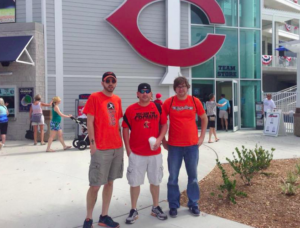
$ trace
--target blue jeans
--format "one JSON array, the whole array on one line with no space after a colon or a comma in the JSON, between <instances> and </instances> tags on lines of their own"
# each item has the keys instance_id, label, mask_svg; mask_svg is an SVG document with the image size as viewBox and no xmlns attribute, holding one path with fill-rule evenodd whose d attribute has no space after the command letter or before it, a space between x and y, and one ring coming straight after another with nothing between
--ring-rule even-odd
<instances>
[{"instance_id":1,"label":"blue jeans","mask_svg":"<svg viewBox=\"0 0 300 228\"><path fill-rule=\"evenodd\" d=\"M169 171L168 188L168 196L169 208L180 208L180 192L178 184L178 178L183 159L185 162L186 169L188 176L188 180L187 191L188 199L189 197L188 207L198 206L198 201L200 197L200 190L198 184L197 173L197 169L199 157L199 149L198 145L182 147L172 146L169 145L168 156L168 167Z\"/></svg>"}]
</instances>

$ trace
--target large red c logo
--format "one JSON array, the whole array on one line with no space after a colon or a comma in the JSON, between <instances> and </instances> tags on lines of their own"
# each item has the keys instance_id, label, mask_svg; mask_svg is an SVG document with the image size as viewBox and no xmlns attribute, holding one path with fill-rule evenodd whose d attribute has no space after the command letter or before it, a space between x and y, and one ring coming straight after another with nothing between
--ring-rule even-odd
<instances>
[{"instance_id":1,"label":"large red c logo","mask_svg":"<svg viewBox=\"0 0 300 228\"><path fill-rule=\"evenodd\" d=\"M199 44L190 48L177 50L160 46L148 40L140 31L138 25L138 17L141 10L148 4L158 0L127 0L111 15L106 20L118 30L136 51L145 58L160 65L169 66L173 66L188 67L198 65L212 58L221 48L225 40L225 35L208 34L206 38ZM224 15L218 3L214 0L184 0L190 2L202 9L208 17L210 23L219 24L225 24L225 20Z\"/></svg>"}]
</instances>

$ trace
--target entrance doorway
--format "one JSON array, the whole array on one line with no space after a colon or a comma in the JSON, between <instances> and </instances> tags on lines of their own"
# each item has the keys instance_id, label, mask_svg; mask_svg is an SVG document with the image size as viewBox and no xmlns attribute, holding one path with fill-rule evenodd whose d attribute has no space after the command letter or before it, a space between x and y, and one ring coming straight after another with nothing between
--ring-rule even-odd
<instances>
[{"instance_id":1,"label":"entrance doorway","mask_svg":"<svg viewBox=\"0 0 300 228\"><path fill-rule=\"evenodd\" d=\"M225 109L228 113L228 130L231 131L237 131L239 126L238 121L239 114L238 103L238 82L234 80L229 80L231 81L217 81L216 84L216 103L220 100L222 95L225 95L225 99L229 100L230 108ZM219 118L220 114L220 108L218 108L217 115L217 130L221 130L225 129L225 122L223 119L223 124L221 119Z\"/></svg>"}]
</instances>

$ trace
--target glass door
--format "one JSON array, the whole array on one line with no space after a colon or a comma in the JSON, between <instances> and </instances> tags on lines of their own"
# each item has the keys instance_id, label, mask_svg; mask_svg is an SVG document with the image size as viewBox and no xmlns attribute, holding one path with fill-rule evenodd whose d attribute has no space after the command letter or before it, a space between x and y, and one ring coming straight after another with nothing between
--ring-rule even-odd
<instances>
[{"instance_id":1,"label":"glass door","mask_svg":"<svg viewBox=\"0 0 300 228\"><path fill-rule=\"evenodd\" d=\"M234 132L238 130L239 124L239 116L238 99L238 82L234 80L232 82L232 109L233 125L233 130Z\"/></svg>"}]
</instances>

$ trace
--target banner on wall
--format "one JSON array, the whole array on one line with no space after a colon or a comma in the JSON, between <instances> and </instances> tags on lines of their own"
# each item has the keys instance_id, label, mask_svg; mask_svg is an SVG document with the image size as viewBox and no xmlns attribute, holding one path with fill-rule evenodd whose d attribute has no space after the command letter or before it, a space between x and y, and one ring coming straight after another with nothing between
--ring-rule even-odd
<instances>
[{"instance_id":1,"label":"banner on wall","mask_svg":"<svg viewBox=\"0 0 300 228\"><path fill-rule=\"evenodd\" d=\"M12 23L16 22L16 0L1 0L0 3L0 24L3 23Z\"/></svg>"},{"instance_id":2,"label":"banner on wall","mask_svg":"<svg viewBox=\"0 0 300 228\"><path fill-rule=\"evenodd\" d=\"M33 104L33 88L19 88L19 112L29 112L31 105L32 102Z\"/></svg>"}]
</instances>

